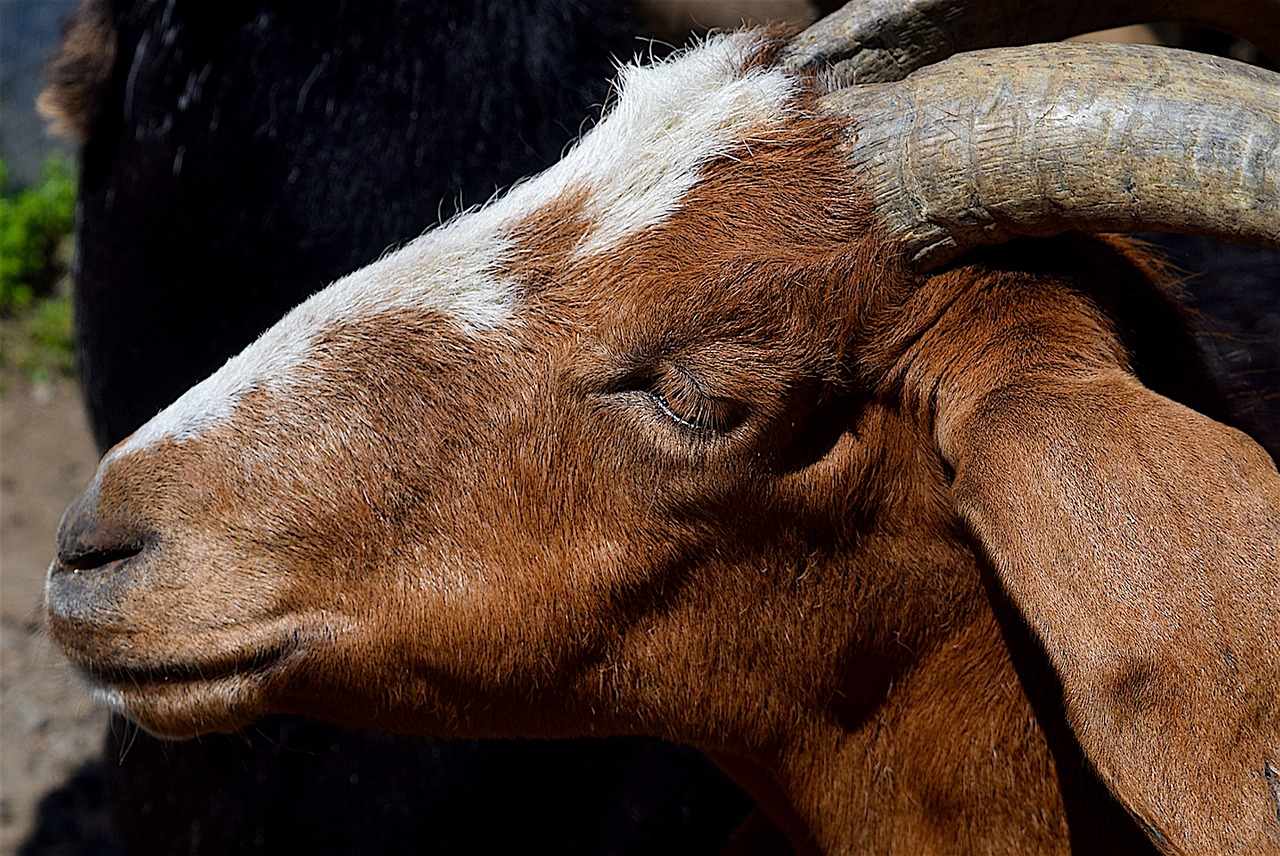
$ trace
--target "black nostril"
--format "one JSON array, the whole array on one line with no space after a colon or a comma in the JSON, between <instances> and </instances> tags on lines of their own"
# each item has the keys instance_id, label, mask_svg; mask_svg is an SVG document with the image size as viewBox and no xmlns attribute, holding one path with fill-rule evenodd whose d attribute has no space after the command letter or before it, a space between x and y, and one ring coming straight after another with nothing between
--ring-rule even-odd
<instances>
[{"instance_id":1,"label":"black nostril","mask_svg":"<svg viewBox=\"0 0 1280 856\"><path fill-rule=\"evenodd\" d=\"M95 569L139 555L148 545L149 540L145 529L130 522L127 515L103 504L96 481L71 503L62 519L57 536L57 560L54 567L59 570L77 572Z\"/></svg>"},{"instance_id":2,"label":"black nostril","mask_svg":"<svg viewBox=\"0 0 1280 856\"><path fill-rule=\"evenodd\" d=\"M72 549L65 551L60 550L58 556L58 564L64 569L74 571L90 570L101 567L116 561L130 558L137 555L143 551L145 545L140 543L107 548L87 548L80 550Z\"/></svg>"}]
</instances>

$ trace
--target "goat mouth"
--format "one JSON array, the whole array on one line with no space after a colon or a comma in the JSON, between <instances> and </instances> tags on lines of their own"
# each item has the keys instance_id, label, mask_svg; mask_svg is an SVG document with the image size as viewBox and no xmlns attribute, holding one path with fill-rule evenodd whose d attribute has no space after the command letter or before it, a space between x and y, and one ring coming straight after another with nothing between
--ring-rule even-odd
<instances>
[{"instance_id":1,"label":"goat mouth","mask_svg":"<svg viewBox=\"0 0 1280 856\"><path fill-rule=\"evenodd\" d=\"M158 737L182 739L206 733L223 733L238 730L266 713L264 701L266 687L285 670L295 647L292 643L281 640L268 645L210 659L169 663L81 666L93 686L94 696L114 711L124 715Z\"/></svg>"},{"instance_id":2,"label":"goat mouth","mask_svg":"<svg viewBox=\"0 0 1280 856\"><path fill-rule=\"evenodd\" d=\"M248 677L268 671L287 654L290 646L282 641L269 646L207 660L171 663L87 666L85 670L93 681L106 685L126 685L137 689L156 684L177 684L215 681L237 677Z\"/></svg>"}]
</instances>

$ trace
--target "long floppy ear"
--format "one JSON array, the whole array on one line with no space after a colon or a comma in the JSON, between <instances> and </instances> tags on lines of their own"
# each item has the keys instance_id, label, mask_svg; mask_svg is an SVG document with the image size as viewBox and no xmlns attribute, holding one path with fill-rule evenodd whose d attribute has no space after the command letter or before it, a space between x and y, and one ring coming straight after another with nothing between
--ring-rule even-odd
<instances>
[{"instance_id":1,"label":"long floppy ear","mask_svg":"<svg viewBox=\"0 0 1280 856\"><path fill-rule=\"evenodd\" d=\"M1117 367L1088 377L1026 379L938 413L939 441L954 471L954 499L1008 596L1043 644L1062 682L1068 721L1098 774L1165 853L1280 853L1280 477L1268 455L1247 436L1147 390L1133 375Z\"/></svg>"}]
</instances>

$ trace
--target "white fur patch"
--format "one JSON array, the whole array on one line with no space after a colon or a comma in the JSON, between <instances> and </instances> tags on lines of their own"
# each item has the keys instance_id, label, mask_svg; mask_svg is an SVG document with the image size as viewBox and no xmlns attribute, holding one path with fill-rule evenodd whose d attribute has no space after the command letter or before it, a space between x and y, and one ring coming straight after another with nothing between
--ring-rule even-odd
<instances>
[{"instance_id":1,"label":"white fur patch","mask_svg":"<svg viewBox=\"0 0 1280 856\"><path fill-rule=\"evenodd\" d=\"M796 84L777 68L744 69L760 38L750 33L733 33L712 38L689 51L657 65L622 69L619 97L607 116L554 166L477 210L465 213L381 260L342 279L305 301L215 374L192 389L118 447L116 454L144 449L166 438L190 440L227 418L244 394L258 388L287 393L312 344L326 328L397 308L446 312L460 327L479 334L510 321L520 296L520 287L497 273L513 248L512 231L568 192L585 193L589 229L578 238L577 253L581 258L604 253L628 237L669 217L699 179L701 168L715 157L734 156L776 129L791 113Z\"/></svg>"},{"instance_id":2,"label":"white fur patch","mask_svg":"<svg viewBox=\"0 0 1280 856\"><path fill-rule=\"evenodd\" d=\"M699 178L701 167L717 157L732 156L765 137L791 114L796 82L773 67L742 70L746 59L758 45L758 35L734 33L713 38L673 60L647 67L633 66L622 68L619 79L620 96L606 118L580 141L561 161L530 182L516 187L501 203L513 203L529 213L572 188L586 189L587 214L594 227L580 238L578 250L583 257L605 252L630 236L669 217Z\"/></svg>"},{"instance_id":3,"label":"white fur patch","mask_svg":"<svg viewBox=\"0 0 1280 856\"><path fill-rule=\"evenodd\" d=\"M496 327L509 318L517 298L517 285L495 273L511 242L497 230L461 216L382 259L339 280L302 303L211 376L195 386L114 449L112 456L150 447L167 438L182 441L194 439L229 416L241 398L255 389L287 394L295 385L297 369L303 365L313 342L336 324L349 324L371 315L399 309L437 311L448 315L464 328L478 331Z\"/></svg>"}]
</instances>

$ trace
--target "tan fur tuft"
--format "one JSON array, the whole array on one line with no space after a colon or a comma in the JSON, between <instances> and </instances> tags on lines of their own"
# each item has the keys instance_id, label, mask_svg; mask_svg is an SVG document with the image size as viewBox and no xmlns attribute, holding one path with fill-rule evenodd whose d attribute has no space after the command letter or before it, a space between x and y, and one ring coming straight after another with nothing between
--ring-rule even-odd
<instances>
[{"instance_id":1,"label":"tan fur tuft","mask_svg":"<svg viewBox=\"0 0 1280 856\"><path fill-rule=\"evenodd\" d=\"M43 69L48 85L38 98L37 109L41 116L49 122L49 133L84 143L91 136L100 113L103 93L110 80L116 53L116 31L109 4L106 0L85 0L68 15L64 24L61 44Z\"/></svg>"}]
</instances>

